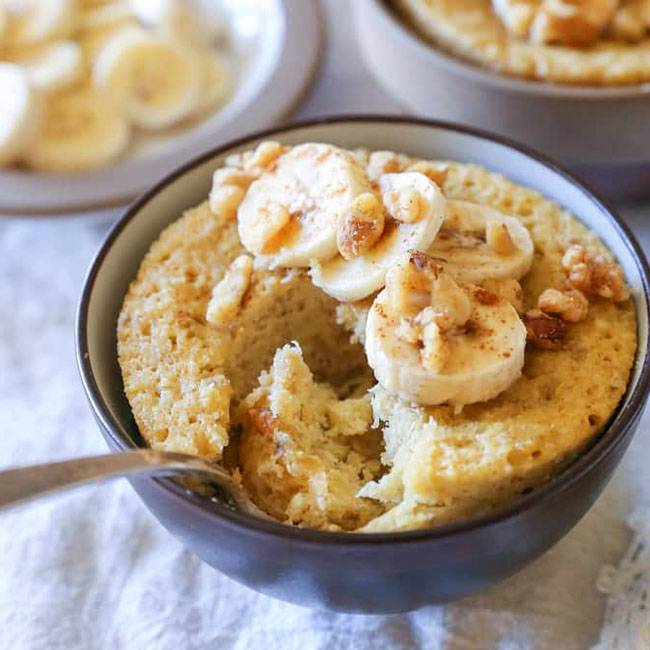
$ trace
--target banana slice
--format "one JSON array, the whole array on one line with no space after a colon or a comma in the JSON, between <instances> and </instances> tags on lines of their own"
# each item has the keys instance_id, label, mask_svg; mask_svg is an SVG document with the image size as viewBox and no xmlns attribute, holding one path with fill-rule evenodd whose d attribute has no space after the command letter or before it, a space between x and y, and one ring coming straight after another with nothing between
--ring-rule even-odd
<instances>
[{"instance_id":1,"label":"banana slice","mask_svg":"<svg viewBox=\"0 0 650 650\"><path fill-rule=\"evenodd\" d=\"M71 36L76 26L76 6L74 0L23 0L11 8L17 11L12 11L9 20L5 37L9 46L20 46L36 44L55 39L64 39Z\"/></svg>"},{"instance_id":2,"label":"banana slice","mask_svg":"<svg viewBox=\"0 0 650 650\"><path fill-rule=\"evenodd\" d=\"M23 67L30 83L35 88L46 93L55 92L71 87L82 78L84 71L82 51L79 45L72 41L62 41L41 47L36 50L15 59L16 63Z\"/></svg>"},{"instance_id":3,"label":"banana slice","mask_svg":"<svg viewBox=\"0 0 650 650\"><path fill-rule=\"evenodd\" d=\"M68 172L92 169L108 164L120 156L126 148L129 142L130 134L127 122L106 98L95 90L82 89L70 93L52 96L47 103L44 119L43 127L36 142L28 153L27 161L35 169L54 172Z\"/></svg>"},{"instance_id":4,"label":"banana slice","mask_svg":"<svg viewBox=\"0 0 650 650\"><path fill-rule=\"evenodd\" d=\"M0 63L0 120L0 165L10 164L19 159L32 144L38 133L41 117L41 103L38 94L30 87L27 76L18 65L10 63Z\"/></svg>"},{"instance_id":5,"label":"banana slice","mask_svg":"<svg viewBox=\"0 0 650 650\"><path fill-rule=\"evenodd\" d=\"M376 298L368 315L365 346L368 361L380 385L403 399L423 405L451 404L459 406L492 399L506 389L522 374L526 339L526 329L513 306L506 300L480 287L469 284L457 284L441 265L421 254L392 268L386 287Z\"/></svg>"},{"instance_id":6,"label":"banana slice","mask_svg":"<svg viewBox=\"0 0 650 650\"><path fill-rule=\"evenodd\" d=\"M135 19L129 4L124 0L118 2L96 5L87 6L80 11L78 22L79 29L82 33L95 32L113 29L133 23Z\"/></svg>"},{"instance_id":7,"label":"banana slice","mask_svg":"<svg viewBox=\"0 0 650 650\"><path fill-rule=\"evenodd\" d=\"M387 269L394 264L409 250L427 250L434 240L443 222L446 210L446 201L438 186L423 174L416 172L384 174L379 179L379 187L382 192L385 205L392 219L387 222L381 238L370 250L348 260L340 256L323 264L313 264L310 272L313 283L329 295L342 302L354 302L370 295L379 290L384 284Z\"/></svg>"},{"instance_id":8,"label":"banana slice","mask_svg":"<svg viewBox=\"0 0 650 650\"><path fill-rule=\"evenodd\" d=\"M212 23L209 14L204 16L200 10L200 6L193 6L192 0L129 0L131 9L139 21L146 26L153 27L159 34L168 39L192 46L212 46L220 34L221 26Z\"/></svg>"},{"instance_id":9,"label":"banana slice","mask_svg":"<svg viewBox=\"0 0 650 650\"><path fill-rule=\"evenodd\" d=\"M271 168L251 184L237 213L239 236L244 246L253 253L264 258L269 267L308 267L311 262L331 259L337 252L337 226L357 196L372 189L363 169L348 152L327 144L307 143L292 148L275 160Z\"/></svg>"},{"instance_id":10,"label":"banana slice","mask_svg":"<svg viewBox=\"0 0 650 650\"><path fill-rule=\"evenodd\" d=\"M201 96L195 111L198 114L206 113L215 109L224 102L230 91L232 78L229 71L219 55L213 52L197 51L196 56L202 68L202 89Z\"/></svg>"},{"instance_id":11,"label":"banana slice","mask_svg":"<svg viewBox=\"0 0 650 650\"><path fill-rule=\"evenodd\" d=\"M529 231L515 218L506 216L489 206L463 201L449 200L447 215L437 237L427 252L433 257L443 262L446 269L458 279L466 282L479 283L486 279L521 278L529 271L533 261L534 247Z\"/></svg>"},{"instance_id":12,"label":"banana slice","mask_svg":"<svg viewBox=\"0 0 650 650\"><path fill-rule=\"evenodd\" d=\"M118 32L102 49L93 67L93 79L98 88L107 93L124 112L134 125L147 129L161 129L177 124L193 112L199 102L201 90L201 69L192 56L185 50L163 39L151 35L139 28L128 28Z\"/></svg>"}]
</instances>

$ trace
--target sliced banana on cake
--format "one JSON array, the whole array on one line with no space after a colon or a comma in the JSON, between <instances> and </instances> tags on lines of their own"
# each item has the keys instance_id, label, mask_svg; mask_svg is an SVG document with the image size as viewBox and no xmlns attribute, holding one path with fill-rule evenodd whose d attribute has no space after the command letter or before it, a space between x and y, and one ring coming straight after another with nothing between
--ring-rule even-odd
<instances>
[{"instance_id":1,"label":"sliced banana on cake","mask_svg":"<svg viewBox=\"0 0 650 650\"><path fill-rule=\"evenodd\" d=\"M25 71L15 64L9 63L0 63L0 116L0 165L9 164L19 160L37 137L42 111L41 100L38 94L30 85Z\"/></svg>"},{"instance_id":2,"label":"sliced banana on cake","mask_svg":"<svg viewBox=\"0 0 650 650\"><path fill-rule=\"evenodd\" d=\"M42 129L27 155L28 162L35 169L54 172L71 172L96 168L112 162L122 154L128 145L130 137L130 129L125 119L102 94L92 89L83 88L78 90L49 98L46 106Z\"/></svg>"},{"instance_id":3,"label":"sliced banana on cake","mask_svg":"<svg viewBox=\"0 0 650 650\"><path fill-rule=\"evenodd\" d=\"M446 269L456 278L466 282L479 283L487 279L521 278L529 271L533 261L534 247L530 234L517 218L506 216L497 210L488 206L465 201L449 200L447 204L447 215L434 242L428 249L429 255L442 262Z\"/></svg>"},{"instance_id":4,"label":"sliced banana on cake","mask_svg":"<svg viewBox=\"0 0 650 650\"><path fill-rule=\"evenodd\" d=\"M189 51L166 40L152 35L139 28L127 28L120 31L105 44L94 65L93 78L97 86L113 99L134 125L147 129L157 129L169 127L181 121L195 110L200 100L202 87L202 69Z\"/></svg>"},{"instance_id":5,"label":"sliced banana on cake","mask_svg":"<svg viewBox=\"0 0 650 650\"><path fill-rule=\"evenodd\" d=\"M522 373L526 340L526 329L513 306L502 297L476 285L459 283L437 262L425 254L414 251L389 270L386 279L386 287L376 298L368 315L365 346L368 361L380 386L402 398L423 405L451 404L462 405L491 400L510 386Z\"/></svg>"},{"instance_id":6,"label":"sliced banana on cake","mask_svg":"<svg viewBox=\"0 0 650 650\"><path fill-rule=\"evenodd\" d=\"M315 143L307 143L294 147L268 163L266 170L250 186L237 212L239 236L244 246L251 252L262 258L271 267L308 267L311 262L331 259L337 252L337 226L358 195L373 191L363 169L350 153L331 145Z\"/></svg>"},{"instance_id":7,"label":"sliced banana on cake","mask_svg":"<svg viewBox=\"0 0 650 650\"><path fill-rule=\"evenodd\" d=\"M73 41L59 41L38 48L14 59L25 71L30 83L34 88L47 93L56 92L69 88L81 80L84 73L83 57L80 46Z\"/></svg>"},{"instance_id":8,"label":"sliced banana on cake","mask_svg":"<svg viewBox=\"0 0 650 650\"><path fill-rule=\"evenodd\" d=\"M427 250L434 240L444 220L446 209L446 201L438 186L426 176L417 171L382 175L379 179L379 185L382 195L382 202L363 211L362 206L355 206L344 217L340 224L338 248L341 254L330 261L312 266L311 273L313 283L331 296L342 302L352 302L371 295L383 286L388 268L394 264L409 250Z\"/></svg>"}]
</instances>

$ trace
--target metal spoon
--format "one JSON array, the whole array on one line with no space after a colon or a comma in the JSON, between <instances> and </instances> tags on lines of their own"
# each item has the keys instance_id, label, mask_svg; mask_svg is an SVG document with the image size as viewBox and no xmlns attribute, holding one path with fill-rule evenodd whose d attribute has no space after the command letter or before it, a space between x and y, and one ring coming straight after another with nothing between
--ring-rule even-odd
<instances>
[{"instance_id":1,"label":"metal spoon","mask_svg":"<svg viewBox=\"0 0 650 650\"><path fill-rule=\"evenodd\" d=\"M187 475L200 476L217 484L227 492L238 510L267 520L272 519L260 510L234 481L226 470L192 455L146 449L89 457L5 470L0 472L0 510L11 507L32 499L57 491L92 482L127 476L148 475L166 476L173 475Z\"/></svg>"}]
</instances>

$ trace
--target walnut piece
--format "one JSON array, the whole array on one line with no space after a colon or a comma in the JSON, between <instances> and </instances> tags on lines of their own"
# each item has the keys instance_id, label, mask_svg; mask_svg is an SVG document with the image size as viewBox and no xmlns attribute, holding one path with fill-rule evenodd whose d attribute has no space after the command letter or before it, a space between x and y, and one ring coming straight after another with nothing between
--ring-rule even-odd
<instances>
[{"instance_id":1,"label":"walnut piece","mask_svg":"<svg viewBox=\"0 0 650 650\"><path fill-rule=\"evenodd\" d=\"M267 408L250 408L247 414L250 422L257 432L264 436L272 437L277 423L277 419L273 414L271 410Z\"/></svg>"},{"instance_id":2,"label":"walnut piece","mask_svg":"<svg viewBox=\"0 0 650 650\"><path fill-rule=\"evenodd\" d=\"M383 208L377 197L369 192L361 194L355 198L349 211L342 218L337 229L337 246L340 253L344 258L349 260L362 254L374 246L380 238L384 230L385 220Z\"/></svg>"},{"instance_id":3,"label":"walnut piece","mask_svg":"<svg viewBox=\"0 0 650 650\"><path fill-rule=\"evenodd\" d=\"M586 297L580 290L572 289L562 291L551 288L542 292L538 299L538 309L547 314L559 316L562 320L573 323L583 321L587 316L589 307L589 303Z\"/></svg>"},{"instance_id":4,"label":"walnut piece","mask_svg":"<svg viewBox=\"0 0 650 650\"><path fill-rule=\"evenodd\" d=\"M520 38L527 37L531 26L542 0L491 0L494 10L506 27L512 34Z\"/></svg>"},{"instance_id":5,"label":"walnut piece","mask_svg":"<svg viewBox=\"0 0 650 650\"><path fill-rule=\"evenodd\" d=\"M243 190L247 190L250 185L256 177L251 173L235 167L229 166L216 169L213 175L213 182L212 187L219 187L224 185L241 187Z\"/></svg>"},{"instance_id":6,"label":"walnut piece","mask_svg":"<svg viewBox=\"0 0 650 650\"><path fill-rule=\"evenodd\" d=\"M538 348L550 350L561 348L567 329L567 325L562 319L552 316L546 314L539 309L527 311L522 318L527 330L527 340Z\"/></svg>"},{"instance_id":7,"label":"walnut piece","mask_svg":"<svg viewBox=\"0 0 650 650\"><path fill-rule=\"evenodd\" d=\"M650 24L650 2L647 0L623 0L620 7L615 13L609 26L609 36L615 39L631 42L638 42L644 38Z\"/></svg>"},{"instance_id":8,"label":"walnut piece","mask_svg":"<svg viewBox=\"0 0 650 650\"><path fill-rule=\"evenodd\" d=\"M275 141L262 141L257 147L250 157L245 161L244 165L247 170L262 170L270 168L272 164L276 161L278 157L288 150L288 148Z\"/></svg>"},{"instance_id":9,"label":"walnut piece","mask_svg":"<svg viewBox=\"0 0 650 650\"><path fill-rule=\"evenodd\" d=\"M236 316L239 311L244 296L249 287L253 270L253 259L248 255L240 255L230 265L221 281L213 289L212 295L207 308L206 319L209 323L220 327L227 326Z\"/></svg>"},{"instance_id":10,"label":"walnut piece","mask_svg":"<svg viewBox=\"0 0 650 650\"><path fill-rule=\"evenodd\" d=\"M387 306L390 312L397 317L411 318L430 307L435 315L435 321L443 333L450 331L465 324L471 315L471 303L467 294L443 268L440 264L424 253L417 251L412 251L405 262L397 264L389 269L386 278Z\"/></svg>"},{"instance_id":11,"label":"walnut piece","mask_svg":"<svg viewBox=\"0 0 650 650\"><path fill-rule=\"evenodd\" d=\"M443 334L436 322L431 322L425 326L422 332L422 347L420 354L423 367L434 372L441 372L444 368L449 356L449 348L444 339Z\"/></svg>"},{"instance_id":12,"label":"walnut piece","mask_svg":"<svg viewBox=\"0 0 650 650\"><path fill-rule=\"evenodd\" d=\"M247 248L253 252L259 254L269 254L278 250L282 246L283 232L291 220L291 216L286 206L275 202L271 202L257 209L255 223L251 225L247 238Z\"/></svg>"},{"instance_id":13,"label":"walnut piece","mask_svg":"<svg viewBox=\"0 0 650 650\"><path fill-rule=\"evenodd\" d=\"M486 242L491 249L499 255L510 255L516 251L516 246L511 236L505 223L497 219L488 219L486 222Z\"/></svg>"},{"instance_id":14,"label":"walnut piece","mask_svg":"<svg viewBox=\"0 0 650 650\"><path fill-rule=\"evenodd\" d=\"M423 199L421 193L415 188L410 187L386 192L382 195L382 200L390 216L398 221L405 223L413 223L418 221L423 215Z\"/></svg>"},{"instance_id":15,"label":"walnut piece","mask_svg":"<svg viewBox=\"0 0 650 650\"><path fill-rule=\"evenodd\" d=\"M619 302L627 300L631 294L626 284L622 269L618 264L609 260L604 255L595 255L579 245L572 245L567 250L562 259L562 266L567 272L570 285L588 295L593 295Z\"/></svg>"},{"instance_id":16,"label":"walnut piece","mask_svg":"<svg viewBox=\"0 0 650 650\"><path fill-rule=\"evenodd\" d=\"M209 205L211 212L226 219L230 220L235 218L239 206L243 200L246 191L237 185L217 185L212 188L209 197Z\"/></svg>"},{"instance_id":17,"label":"walnut piece","mask_svg":"<svg viewBox=\"0 0 650 650\"><path fill-rule=\"evenodd\" d=\"M530 28L530 40L537 43L576 46L584 46L594 43L603 32L611 20L620 0L544 0Z\"/></svg>"}]
</instances>

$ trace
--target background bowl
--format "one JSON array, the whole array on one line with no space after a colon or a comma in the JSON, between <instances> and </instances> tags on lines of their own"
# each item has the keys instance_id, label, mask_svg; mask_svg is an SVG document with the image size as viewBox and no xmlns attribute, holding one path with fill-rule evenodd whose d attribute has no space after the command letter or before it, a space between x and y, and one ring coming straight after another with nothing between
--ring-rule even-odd
<instances>
[{"instance_id":1,"label":"background bowl","mask_svg":"<svg viewBox=\"0 0 650 650\"><path fill-rule=\"evenodd\" d=\"M640 249L623 223L572 177L545 160L510 143L473 130L435 122L379 117L375 118L343 118L303 124L252 136L202 156L165 179L129 209L104 242L87 275L78 313L77 352L83 382L101 431L110 447L117 450L143 445L125 397L116 356L116 319L129 283L133 279L142 258L163 228L178 218L182 211L206 199L213 170L226 154L254 147L262 139L273 138L289 144L307 141L324 141L348 147L364 146L407 152L416 156L459 160L481 164L535 189L564 205L606 242L624 268L636 302L639 331L639 349L628 391L606 429L592 447L556 479L496 513L427 530L376 534L333 533L294 528L256 519L233 511L223 504L187 491L170 479L144 479L131 481L139 495L160 522L209 564L238 581L268 595L309 607L371 613L404 611L466 595L511 575L551 546L574 526L601 492L628 445L639 420L650 383L650 367L647 350L649 269Z\"/></svg>"},{"instance_id":2,"label":"background bowl","mask_svg":"<svg viewBox=\"0 0 650 650\"><path fill-rule=\"evenodd\" d=\"M125 158L110 166L89 172L61 174L12 169L0 169L0 216L36 216L52 214L94 213L113 214L109 209L125 205L171 171L197 154L255 129L270 127L291 111L314 74L320 53L321 33L318 8L315 3L297 0L196 0L207 14L215 13L227 22L230 42L227 52L233 68L235 87L232 95L224 106L206 119L188 128L177 128L165 133L156 133L146 136L139 134Z\"/></svg>"},{"instance_id":3,"label":"background bowl","mask_svg":"<svg viewBox=\"0 0 650 650\"><path fill-rule=\"evenodd\" d=\"M359 0L354 6L358 35L366 63L380 83L393 95L418 115L436 119L450 119L489 130L529 145L563 162L611 198L622 200L638 200L650 196L650 85L587 87L552 84L506 76L464 61L442 51L420 37L389 8L386 0Z\"/></svg>"}]
</instances>

